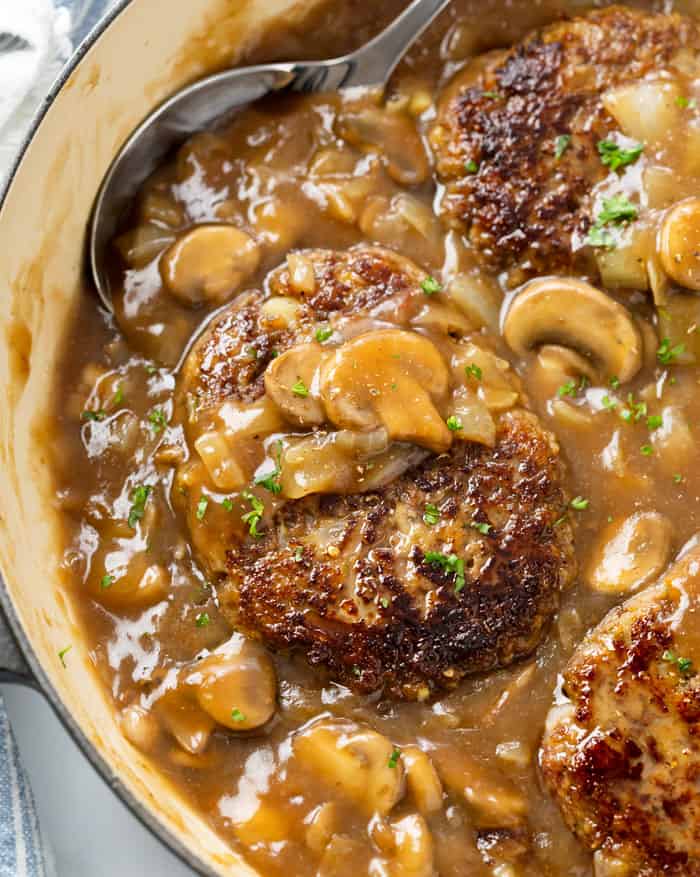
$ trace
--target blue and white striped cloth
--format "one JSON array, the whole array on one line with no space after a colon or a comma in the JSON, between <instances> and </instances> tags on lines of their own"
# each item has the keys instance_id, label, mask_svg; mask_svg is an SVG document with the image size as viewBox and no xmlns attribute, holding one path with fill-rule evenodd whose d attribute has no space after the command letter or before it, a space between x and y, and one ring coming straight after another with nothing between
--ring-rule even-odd
<instances>
[{"instance_id":1,"label":"blue and white striped cloth","mask_svg":"<svg viewBox=\"0 0 700 877\"><path fill-rule=\"evenodd\" d=\"M15 744L1 697L0 698L0 877L53 877L54 872L43 841L29 782L19 760L19 755Z\"/></svg>"}]
</instances>

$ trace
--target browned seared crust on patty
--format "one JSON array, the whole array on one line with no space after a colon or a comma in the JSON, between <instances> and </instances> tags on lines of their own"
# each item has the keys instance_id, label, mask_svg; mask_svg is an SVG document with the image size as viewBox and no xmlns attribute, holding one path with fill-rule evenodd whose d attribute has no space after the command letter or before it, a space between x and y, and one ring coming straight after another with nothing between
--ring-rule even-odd
<instances>
[{"instance_id":1,"label":"browned seared crust on patty","mask_svg":"<svg viewBox=\"0 0 700 877\"><path fill-rule=\"evenodd\" d=\"M552 709L539 758L545 783L557 801L570 828L589 848L600 849L628 864L631 870L622 872L647 877L700 874L700 678L695 674L698 656L693 654L697 609L686 615L691 635L681 638L677 626L683 605L695 607L700 590L700 551L697 547L675 564L657 585L648 588L608 614L578 649L563 675L564 702Z\"/></svg>"},{"instance_id":2,"label":"browned seared crust on patty","mask_svg":"<svg viewBox=\"0 0 700 877\"><path fill-rule=\"evenodd\" d=\"M608 174L597 153L597 143L619 129L615 121L602 106L601 96L609 88L667 69L682 48L698 49L698 28L694 22L677 14L657 15L620 7L613 7L542 29L509 50L476 59L456 77L443 96L431 136L439 176L447 186L440 210L448 223L466 232L489 267L517 269L511 279L515 284L535 273L553 273L571 268L576 261L571 242L574 232L586 233L590 223L588 196L593 186ZM556 157L557 139L564 134L573 138L561 157Z\"/></svg>"},{"instance_id":3,"label":"browned seared crust on patty","mask_svg":"<svg viewBox=\"0 0 700 877\"><path fill-rule=\"evenodd\" d=\"M456 443L449 454L432 458L380 491L349 497L311 497L285 505L262 541L231 549L228 558L230 584L221 598L235 621L277 647L301 647L311 663L328 667L335 679L366 692L385 687L390 693L413 697L456 684L465 674L502 667L532 652L540 640L574 571L569 525L554 527L565 505L557 447L532 414L520 411L502 417L495 449L464 442ZM427 552L443 552L445 545L465 562L465 584L461 589L454 573L429 564ZM430 527L422 520L427 502L443 509L439 524ZM316 535L329 531L337 555L330 557ZM475 523L491 524L487 535L476 530Z\"/></svg>"},{"instance_id":4,"label":"browned seared crust on patty","mask_svg":"<svg viewBox=\"0 0 700 877\"><path fill-rule=\"evenodd\" d=\"M430 456L381 489L355 495L314 495L282 502L261 525L262 539L244 535L224 541L226 564L207 571L217 583L221 609L233 625L277 648L303 652L311 663L329 670L331 677L363 692L382 689L396 697L421 698L456 684L466 674L504 666L532 652L542 638L557 607L560 593L574 575L572 531L567 520L559 521L566 507L558 445L533 414L516 409L499 417L495 448L457 440L448 454ZM254 292L233 303L200 340L187 360L179 391L206 408L228 400L255 401L264 391L262 376L273 352L312 338L313 329L329 317L346 313L361 321L369 312L402 325L427 301L420 284L427 276L408 259L374 248L360 247L343 254L312 250L303 254L313 262L317 280L315 292L304 299L299 321L282 333L267 328L260 307L269 295L300 296L290 285L286 267L270 275L264 293ZM464 561L464 573L430 561L429 551ZM427 503L440 508L439 522L429 523L424 520ZM252 344L258 352L254 359L247 350ZM223 553L204 549L210 558Z\"/></svg>"}]
</instances>

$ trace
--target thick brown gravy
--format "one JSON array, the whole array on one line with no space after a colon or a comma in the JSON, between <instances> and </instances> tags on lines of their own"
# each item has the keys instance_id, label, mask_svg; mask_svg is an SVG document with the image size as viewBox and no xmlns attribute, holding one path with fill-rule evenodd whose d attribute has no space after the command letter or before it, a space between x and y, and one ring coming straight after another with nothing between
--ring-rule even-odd
<instances>
[{"instance_id":1,"label":"thick brown gravy","mask_svg":"<svg viewBox=\"0 0 700 877\"><path fill-rule=\"evenodd\" d=\"M395 74L384 110L369 96L280 97L255 107L222 131L198 134L148 184L117 244L113 267L117 319L106 318L86 294L71 330L57 387L55 466L66 527L65 574L81 612L92 655L131 741L148 754L232 845L239 846L263 875L349 875L556 877L593 874L592 855L570 833L538 778L537 750L559 673L586 632L614 605L659 573L699 526L700 469L695 458L699 400L700 298L672 282L647 291L639 279L652 231L592 253L604 280L586 275L634 314L642 342L642 368L622 386L611 372L590 380L532 352L519 358L499 335L504 302L512 296L506 275L487 270L455 229L446 229L436 214L443 188L436 181L428 138L440 89L478 52L507 45L555 14L547 3L510 5L508 17L488 3L475 27L471 5L456 1ZM197 287L198 255L174 265L176 293L165 290L158 261L194 224L232 224L254 242L254 258L242 242L239 290L253 289L293 251L314 248L342 250L368 241L407 256L440 284L440 295L470 324L469 335L511 365L521 380L523 397L561 444L571 505L561 511L565 526L574 523L578 577L563 595L555 620L534 655L507 668L466 678L456 689L413 701L356 693L308 666L302 655L270 652L277 681L275 715L259 729L236 703L230 704L233 721L216 722L197 705L170 696L176 684L199 686L195 659L232 637L215 582L196 558L218 553L228 538L225 499L241 491L213 491L203 506L197 471L181 490L189 446L196 438L176 391L184 355L230 296L231 278ZM678 75L670 122L646 118L644 152L600 184L600 199L615 194L637 205L635 226L643 230L677 202L700 193L700 169L691 158L700 130L700 80ZM345 48L343 16L314 42L318 54ZM290 33L257 50L259 58L300 53L298 37ZM313 736L320 718L349 721L330 742ZM275 466L275 449L254 459ZM448 334L434 341L444 355ZM608 327L588 325L594 335Z\"/></svg>"}]
</instances>

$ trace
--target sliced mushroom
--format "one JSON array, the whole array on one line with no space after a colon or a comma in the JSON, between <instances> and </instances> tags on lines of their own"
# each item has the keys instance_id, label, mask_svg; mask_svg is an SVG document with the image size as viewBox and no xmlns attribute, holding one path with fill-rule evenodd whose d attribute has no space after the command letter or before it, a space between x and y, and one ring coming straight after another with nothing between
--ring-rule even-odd
<instances>
[{"instance_id":1,"label":"sliced mushroom","mask_svg":"<svg viewBox=\"0 0 700 877\"><path fill-rule=\"evenodd\" d=\"M236 632L228 641L209 656L198 663L186 681L190 685L195 685L197 701L202 710L219 724L232 730L245 731L261 727L271 718L275 711L277 687L276 674L271 660L264 647Z\"/></svg>"},{"instance_id":2,"label":"sliced mushroom","mask_svg":"<svg viewBox=\"0 0 700 877\"><path fill-rule=\"evenodd\" d=\"M585 580L594 590L606 593L626 593L636 590L654 579L665 569L671 556L673 529L670 521L662 515L654 512L632 514L628 517L614 521L602 532L585 574Z\"/></svg>"},{"instance_id":3,"label":"sliced mushroom","mask_svg":"<svg viewBox=\"0 0 700 877\"><path fill-rule=\"evenodd\" d=\"M323 356L322 348L316 342L294 346L271 361L265 372L265 388L267 393L289 421L303 427L321 425L325 420L324 410L319 398L315 378Z\"/></svg>"},{"instance_id":4,"label":"sliced mushroom","mask_svg":"<svg viewBox=\"0 0 700 877\"><path fill-rule=\"evenodd\" d=\"M406 770L408 789L415 802L418 809L423 815L428 815L441 809L443 801L443 788L434 766L429 756L416 746L408 746L403 749L403 759Z\"/></svg>"},{"instance_id":5,"label":"sliced mushroom","mask_svg":"<svg viewBox=\"0 0 700 877\"><path fill-rule=\"evenodd\" d=\"M582 281L569 278L550 277L531 281L515 297L505 317L503 328L505 340L513 351L520 356L545 344L554 344L569 347L590 358L597 369L606 376L616 376L623 382L631 379L640 370L642 359L642 341L638 330L629 312L621 305L594 287Z\"/></svg>"},{"instance_id":6,"label":"sliced mushroom","mask_svg":"<svg viewBox=\"0 0 700 877\"><path fill-rule=\"evenodd\" d=\"M532 366L529 378L529 385L532 391L545 398L556 397L560 389L574 379L578 387L583 383L589 382L594 385L601 382L602 376L589 359L568 347L547 344L542 346L539 350L535 361Z\"/></svg>"},{"instance_id":7,"label":"sliced mushroom","mask_svg":"<svg viewBox=\"0 0 700 877\"><path fill-rule=\"evenodd\" d=\"M389 872L392 877L432 877L435 873L433 857L433 840L429 829L423 817L416 814L410 814L392 824L395 853L390 861Z\"/></svg>"},{"instance_id":8,"label":"sliced mushroom","mask_svg":"<svg viewBox=\"0 0 700 877\"><path fill-rule=\"evenodd\" d=\"M448 449L453 437L436 407L436 402L444 402L448 390L449 376L445 362L435 346L427 339L414 333L398 330L383 330L359 336L343 345L324 361L321 368L320 391L329 419L341 428L364 431L385 427L391 440L413 442L439 453Z\"/></svg>"},{"instance_id":9,"label":"sliced mushroom","mask_svg":"<svg viewBox=\"0 0 700 877\"><path fill-rule=\"evenodd\" d=\"M659 253L664 270L678 285L694 291L700 291L700 197L691 197L679 203L668 212L659 231Z\"/></svg>"},{"instance_id":10,"label":"sliced mushroom","mask_svg":"<svg viewBox=\"0 0 700 877\"><path fill-rule=\"evenodd\" d=\"M470 342L458 348L452 360L452 370L457 383L466 384L486 406L491 412L503 412L513 407L518 401L519 393L515 386L515 377L510 368L509 363L489 351Z\"/></svg>"},{"instance_id":11,"label":"sliced mushroom","mask_svg":"<svg viewBox=\"0 0 700 877\"><path fill-rule=\"evenodd\" d=\"M365 809L368 814L377 813L385 816L403 796L405 784L403 764L396 754L390 741L382 735L348 721L321 720L295 734L293 745L294 754L304 766L326 782L330 787L339 791L352 801Z\"/></svg>"},{"instance_id":12,"label":"sliced mushroom","mask_svg":"<svg viewBox=\"0 0 700 877\"><path fill-rule=\"evenodd\" d=\"M193 228L178 239L163 255L160 262L161 276L168 291L184 304L197 304L205 301L220 303L227 300L257 269L260 259L260 251L258 245L251 237L234 226L221 224L217 225L203 225Z\"/></svg>"},{"instance_id":13,"label":"sliced mushroom","mask_svg":"<svg viewBox=\"0 0 700 877\"><path fill-rule=\"evenodd\" d=\"M167 693L157 703L155 709L158 716L166 728L185 751L193 755L199 755L206 749L215 725L214 720L195 703L180 688Z\"/></svg>"}]
</instances>

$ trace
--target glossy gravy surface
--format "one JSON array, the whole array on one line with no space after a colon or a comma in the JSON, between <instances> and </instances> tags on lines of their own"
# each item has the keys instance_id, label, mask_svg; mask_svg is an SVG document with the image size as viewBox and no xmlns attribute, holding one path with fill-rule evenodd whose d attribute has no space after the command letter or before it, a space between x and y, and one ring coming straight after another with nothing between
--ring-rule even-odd
<instances>
[{"instance_id":1,"label":"glossy gravy surface","mask_svg":"<svg viewBox=\"0 0 700 877\"><path fill-rule=\"evenodd\" d=\"M457 1L398 69L382 109L372 96L278 97L254 107L221 131L198 134L149 182L117 242L112 270L117 318L106 318L87 294L74 320L57 389L55 452L58 496L66 518L65 577L80 609L94 662L133 743L145 751L226 838L265 875L466 875L592 875L592 856L569 832L538 779L537 750L559 673L586 632L613 606L660 569L699 527L700 467L696 464L700 299L673 284L656 298L634 282L637 253L632 245L598 252L607 291L638 318L644 366L622 387L613 373L594 381L550 367L534 352L518 358L498 334L504 307L513 295L508 276L487 270L458 232L442 225L436 210L443 191L435 177L428 139L440 90L478 52L507 45L557 13L545 3L510 5L507 18L489 5L474 29L472 8ZM217 585L197 558L216 551L228 511L181 489L181 466L188 460L187 417L175 395L184 356L228 299L215 283L193 307L186 277L177 296L165 290L158 259L194 225L228 222L258 243L240 289L253 288L292 251L370 243L405 254L438 283L493 354L509 362L520 378L524 398L561 443L571 504L561 515L575 527L579 576L562 597L560 611L535 655L504 670L467 678L454 690L411 701L359 694L307 666L303 656L270 652L277 683L275 715L260 728L244 726L251 717L232 703L233 722L203 722L200 710L167 699L177 687L202 685L195 661L231 639L232 628L221 610ZM700 178L688 162L687 134L699 121L700 83L689 74L678 85L682 99L672 125L613 181L617 191L640 205L639 224L654 223L656 213L700 192ZM360 10L349 5L314 43L317 55L340 52ZM301 52L295 35L281 32L258 54L291 55ZM648 539L637 526L647 512L664 517ZM269 445L254 462L274 466L276 449ZM657 547L659 527L667 535L666 546ZM323 760L326 747L342 754Z\"/></svg>"}]
</instances>

